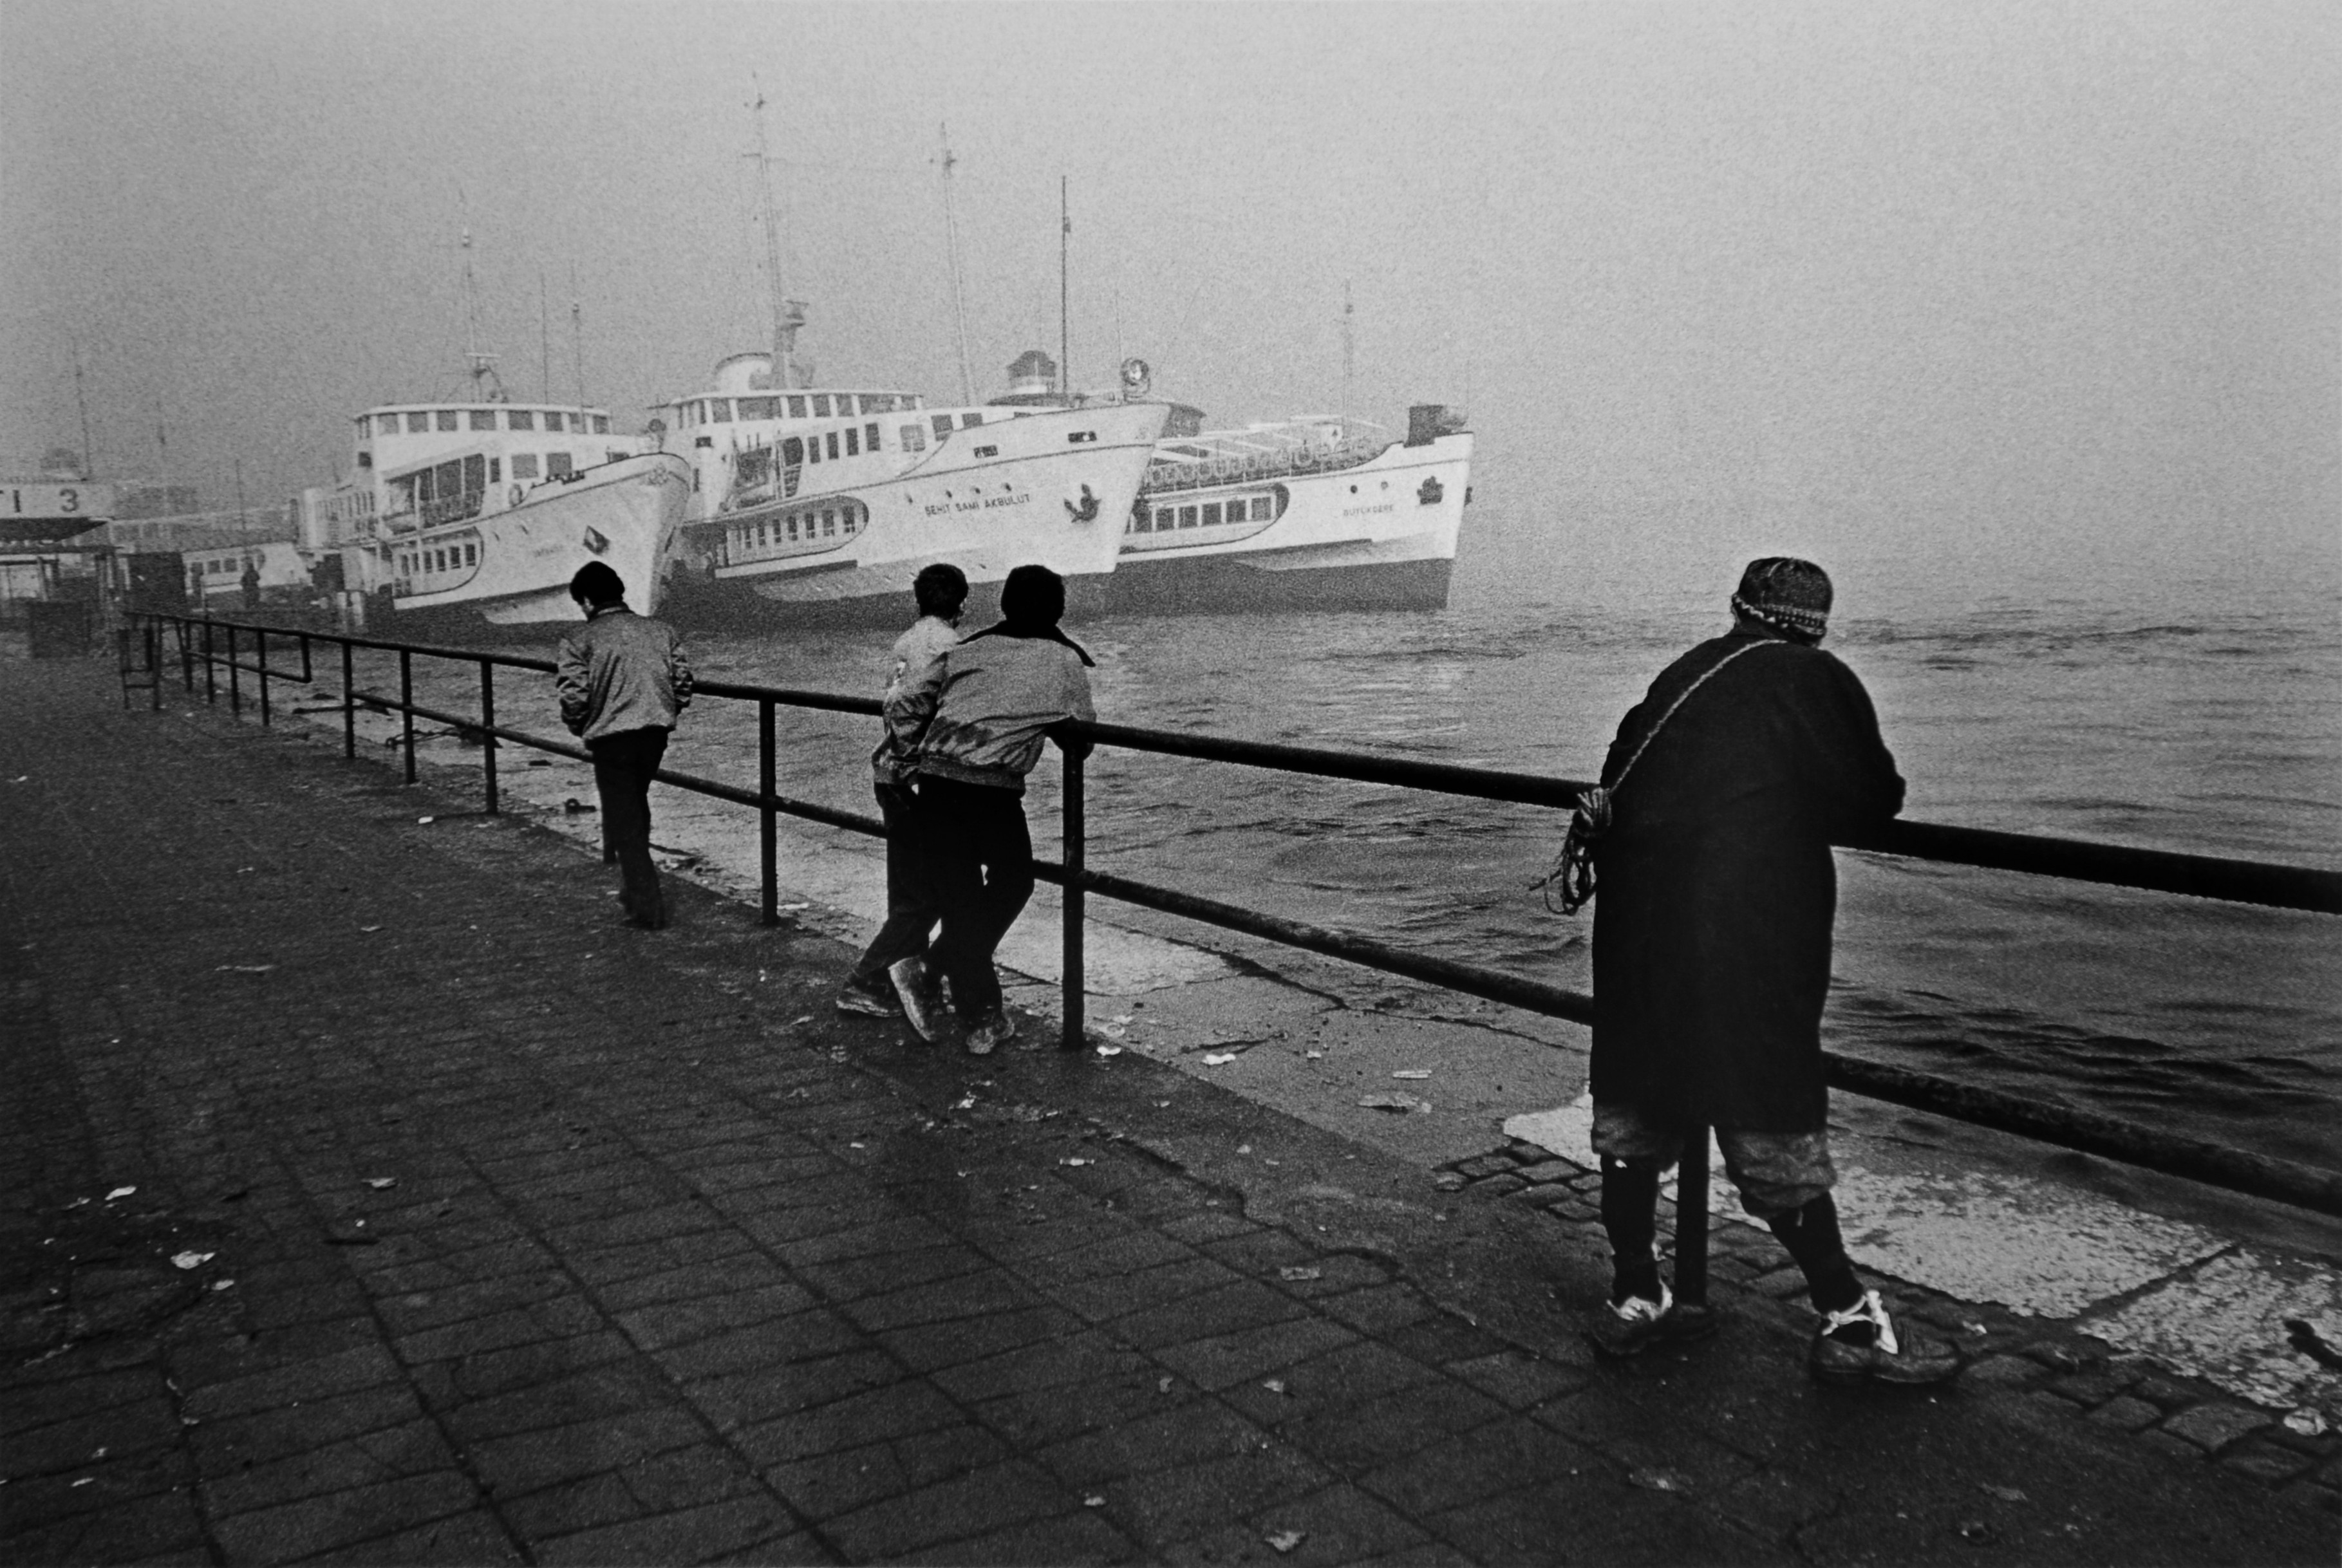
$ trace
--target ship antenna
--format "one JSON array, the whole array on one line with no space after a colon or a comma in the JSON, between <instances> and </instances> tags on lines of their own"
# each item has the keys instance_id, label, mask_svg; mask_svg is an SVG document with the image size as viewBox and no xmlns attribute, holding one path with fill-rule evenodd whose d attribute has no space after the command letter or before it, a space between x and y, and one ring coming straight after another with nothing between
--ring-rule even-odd
<instances>
[{"instance_id":1,"label":"ship antenna","mask_svg":"<svg viewBox=\"0 0 2342 1568\"><path fill-rule=\"evenodd\" d=\"M505 401L505 394L495 370L497 355L481 351L478 345L476 285L471 256L472 235L467 225L460 231L459 245L463 258L462 270L466 326L466 357L475 396L486 401ZM484 380L494 384L494 390L483 395L478 390Z\"/></svg>"},{"instance_id":2,"label":"ship antenna","mask_svg":"<svg viewBox=\"0 0 2342 1568\"><path fill-rule=\"evenodd\" d=\"M784 298L781 276L777 213L773 191L764 111L767 103L759 84L752 107L756 115L757 146L754 155L759 170L766 260L773 322L773 347L769 380L774 390L784 390L797 385L794 358L795 334L803 322L802 305Z\"/></svg>"},{"instance_id":3,"label":"ship antenna","mask_svg":"<svg viewBox=\"0 0 2342 1568\"><path fill-rule=\"evenodd\" d=\"M549 340L549 311L546 283L544 269L539 265L540 304L541 395L545 402L550 403Z\"/></svg>"},{"instance_id":4,"label":"ship antenna","mask_svg":"<svg viewBox=\"0 0 2342 1568\"><path fill-rule=\"evenodd\" d=\"M573 348L573 367L576 384L579 408L582 413L586 404L586 384L583 374L582 351L582 303L579 297L575 262L571 265Z\"/></svg>"},{"instance_id":5,"label":"ship antenna","mask_svg":"<svg viewBox=\"0 0 2342 1568\"><path fill-rule=\"evenodd\" d=\"M1355 357L1354 311L1350 281L1346 279L1342 322L1343 364L1340 414L1346 438L1347 434Z\"/></svg>"},{"instance_id":6,"label":"ship antenna","mask_svg":"<svg viewBox=\"0 0 2342 1568\"><path fill-rule=\"evenodd\" d=\"M80 420L83 446L80 464L82 479L86 482L94 478L96 471L90 424L77 339L72 345L75 385Z\"/></svg>"},{"instance_id":7,"label":"ship antenna","mask_svg":"<svg viewBox=\"0 0 2342 1568\"><path fill-rule=\"evenodd\" d=\"M1070 382L1069 350L1069 246L1071 231L1069 212L1068 178L1061 173L1061 339L1059 363L1059 393L1061 399L1066 395Z\"/></svg>"},{"instance_id":8,"label":"ship antenna","mask_svg":"<svg viewBox=\"0 0 2342 1568\"><path fill-rule=\"evenodd\" d=\"M940 155L949 266L953 293L963 404L973 404L974 398L966 331L963 284L954 205L952 174L957 161L949 147L947 125L939 125Z\"/></svg>"}]
</instances>

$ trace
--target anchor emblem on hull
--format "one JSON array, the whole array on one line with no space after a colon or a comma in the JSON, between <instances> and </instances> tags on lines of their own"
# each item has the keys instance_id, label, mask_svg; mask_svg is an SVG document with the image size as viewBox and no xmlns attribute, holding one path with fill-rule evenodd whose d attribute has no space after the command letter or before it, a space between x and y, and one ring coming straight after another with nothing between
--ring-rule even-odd
<instances>
[{"instance_id":1,"label":"anchor emblem on hull","mask_svg":"<svg viewBox=\"0 0 2342 1568\"><path fill-rule=\"evenodd\" d=\"M1426 476L1417 490L1419 504L1429 505L1437 504L1444 498L1444 487L1436 475Z\"/></svg>"},{"instance_id":2,"label":"anchor emblem on hull","mask_svg":"<svg viewBox=\"0 0 2342 1568\"><path fill-rule=\"evenodd\" d=\"M585 532L582 541L588 551L598 557L608 551L610 542L598 529L589 525Z\"/></svg>"},{"instance_id":3,"label":"anchor emblem on hull","mask_svg":"<svg viewBox=\"0 0 2342 1568\"><path fill-rule=\"evenodd\" d=\"M1101 503L1086 483L1081 488L1081 501L1079 505L1069 500L1062 502L1074 522L1086 524L1094 521L1099 513Z\"/></svg>"}]
</instances>

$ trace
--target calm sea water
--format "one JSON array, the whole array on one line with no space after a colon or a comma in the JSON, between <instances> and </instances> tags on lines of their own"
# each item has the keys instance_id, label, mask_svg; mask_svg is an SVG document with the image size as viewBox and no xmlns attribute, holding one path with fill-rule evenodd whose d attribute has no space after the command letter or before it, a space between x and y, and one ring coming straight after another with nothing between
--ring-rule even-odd
<instances>
[{"instance_id":1,"label":"calm sea water","mask_svg":"<svg viewBox=\"0 0 2342 1568\"><path fill-rule=\"evenodd\" d=\"M2020 875L1844 854L1830 1045L2332 1167L2342 1162L2342 921ZM2249 594L2227 610L2142 608L2132 596L1930 603L1844 607L1829 644L1867 683L1909 786L1909 818L2342 868L2342 631L2325 593ZM1124 723L1578 777L1594 774L1618 718L1676 653L1724 626L1711 595L1610 594L1591 602L1486 604L1436 614L1132 620L1076 629L1100 662L1093 676L1101 716ZM1106 751L1089 765L1092 865L1559 984L1588 985L1590 914L1559 919L1526 889L1557 844L1556 814L1187 761ZM888 636L699 641L695 660L709 674L874 695ZM872 721L784 714L783 790L866 812ZM745 777L754 757L753 715L740 704L696 710L675 751L676 764ZM1055 841L1054 753L1030 800L1037 842Z\"/></svg>"}]
</instances>

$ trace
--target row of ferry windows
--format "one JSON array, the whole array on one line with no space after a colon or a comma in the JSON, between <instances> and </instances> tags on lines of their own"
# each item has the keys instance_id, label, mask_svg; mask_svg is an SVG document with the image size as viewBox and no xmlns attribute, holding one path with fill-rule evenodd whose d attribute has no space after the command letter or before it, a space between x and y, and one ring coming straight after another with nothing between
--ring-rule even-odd
<instances>
[{"instance_id":1,"label":"row of ferry windows","mask_svg":"<svg viewBox=\"0 0 2342 1568\"><path fill-rule=\"evenodd\" d=\"M477 564L477 544L467 544L461 546L450 546L407 554L403 561L403 573L411 576L418 570L435 572L458 569Z\"/></svg>"},{"instance_id":2,"label":"row of ferry windows","mask_svg":"<svg viewBox=\"0 0 2342 1568\"><path fill-rule=\"evenodd\" d=\"M916 410L920 406L918 397L910 394L811 394L693 400L680 405L684 418L691 424L740 421L837 417Z\"/></svg>"},{"instance_id":3,"label":"row of ferry windows","mask_svg":"<svg viewBox=\"0 0 2342 1568\"><path fill-rule=\"evenodd\" d=\"M499 428L497 414L504 414L503 429L529 432L539 428L552 432L609 434L609 419L607 414L555 410L475 408L467 410L442 409L433 411L385 414L359 417L360 434L379 435L400 434L402 418L405 433L450 432L461 430L493 431Z\"/></svg>"},{"instance_id":4,"label":"row of ferry windows","mask_svg":"<svg viewBox=\"0 0 2342 1568\"><path fill-rule=\"evenodd\" d=\"M751 524L740 524L736 530L738 547L743 550L822 538L854 534L857 526L855 512L850 508L842 512L827 509L796 514Z\"/></svg>"},{"instance_id":5,"label":"row of ferry windows","mask_svg":"<svg viewBox=\"0 0 2342 1568\"><path fill-rule=\"evenodd\" d=\"M1267 521L1273 516L1273 497L1265 494L1249 497L1247 518L1247 502L1244 497L1221 503L1155 507L1151 518L1143 511L1134 515L1133 532L1168 531L1248 521Z\"/></svg>"}]
</instances>

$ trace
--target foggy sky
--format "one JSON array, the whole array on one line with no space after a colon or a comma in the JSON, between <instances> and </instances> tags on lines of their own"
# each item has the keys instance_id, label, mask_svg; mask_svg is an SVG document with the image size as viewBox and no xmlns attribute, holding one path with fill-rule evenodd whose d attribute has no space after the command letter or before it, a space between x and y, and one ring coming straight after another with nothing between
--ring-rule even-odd
<instances>
[{"instance_id":1,"label":"foggy sky","mask_svg":"<svg viewBox=\"0 0 2342 1568\"><path fill-rule=\"evenodd\" d=\"M749 98L764 91L785 214L785 283L811 306L803 348L825 382L898 386L956 401L959 384L936 147L949 124L976 394L1024 347L1057 351L1059 176L1071 180L1074 378L1104 386L1125 354L1150 360L1158 389L1231 423L1340 406L1344 283L1356 297L1353 412L1399 423L1411 401L1467 404L1480 445L1459 590L1566 599L1602 574L1798 548L1868 571L1998 585L2127 569L2201 574L2233 584L2333 571L2342 494L2342 26L2332 5L1819 5L840 6L484 3L121 4L5 0L0 30L0 452L15 464L80 440L71 365L78 345L101 476L188 477L230 505L236 459L255 505L349 466L349 414L380 401L459 395L465 336L458 235L469 229L483 337L515 396L587 397L637 429L648 401L694 391L718 356L768 339Z\"/></svg>"}]
</instances>

